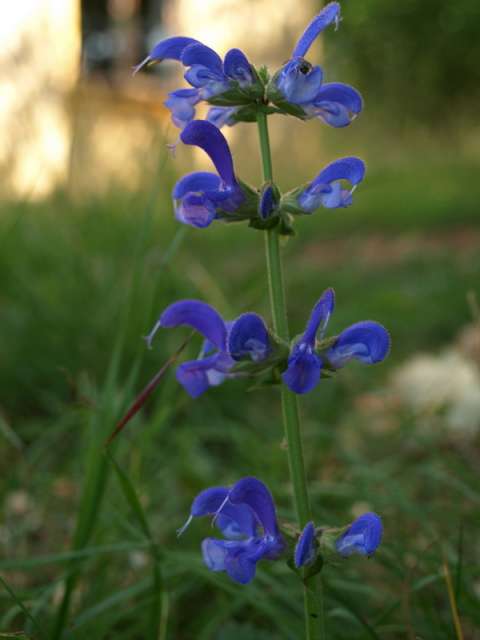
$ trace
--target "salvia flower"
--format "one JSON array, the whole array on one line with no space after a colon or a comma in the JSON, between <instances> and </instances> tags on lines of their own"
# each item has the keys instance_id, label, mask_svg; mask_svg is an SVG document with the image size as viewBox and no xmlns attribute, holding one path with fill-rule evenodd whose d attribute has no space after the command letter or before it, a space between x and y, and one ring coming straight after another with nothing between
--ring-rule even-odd
<instances>
[{"instance_id":1,"label":"salvia flower","mask_svg":"<svg viewBox=\"0 0 480 640\"><path fill-rule=\"evenodd\" d=\"M291 104L296 105L303 110L303 117L318 117L331 126L336 127L343 127L348 125L356 115L361 112L363 105L362 97L354 88L342 83L323 83L323 71L320 66L311 64L305 58L311 46L319 34L333 22L337 28L340 20L340 6L338 2L331 2L311 21L295 46L290 59L273 78L274 89L280 93L284 100ZM277 100L272 96L273 102Z\"/></svg>"},{"instance_id":2,"label":"salvia flower","mask_svg":"<svg viewBox=\"0 0 480 640\"><path fill-rule=\"evenodd\" d=\"M363 180L365 173L365 163L357 157L346 157L332 162L319 173L296 197L297 203L304 212L311 213L321 206L330 209L347 207L352 204L352 194L357 185ZM342 181L349 181L351 189L345 189L342 185Z\"/></svg>"},{"instance_id":3,"label":"salvia flower","mask_svg":"<svg viewBox=\"0 0 480 640\"><path fill-rule=\"evenodd\" d=\"M322 295L314 307L303 335L295 342L288 359L288 366L282 377L285 384L295 393L302 394L309 392L318 384L323 367L339 369L353 359L357 360L365 364L372 364L382 361L388 354L390 347L390 336L384 327L378 323L371 321L359 322L347 328L326 347L317 349L317 337L322 339L334 308L335 298L333 289L327 289Z\"/></svg>"},{"instance_id":4,"label":"salvia flower","mask_svg":"<svg viewBox=\"0 0 480 640\"><path fill-rule=\"evenodd\" d=\"M353 554L358 554L366 556L372 556L380 544L383 533L383 527L381 519L377 514L370 512L364 514L355 520L341 536L336 541L335 546L338 553L344 557L347 557Z\"/></svg>"},{"instance_id":5,"label":"salvia flower","mask_svg":"<svg viewBox=\"0 0 480 640\"><path fill-rule=\"evenodd\" d=\"M193 501L189 518L177 534L181 535L194 517L213 516L215 525L223 535L225 539L207 538L202 541L202 553L205 564L212 572L226 572L231 579L241 584L248 584L255 576L257 563L262 559L274 560L280 557L285 549L285 543L278 526L275 506L272 495L264 483L253 477L245 477L230 487L212 487L201 492Z\"/></svg>"},{"instance_id":6,"label":"salvia flower","mask_svg":"<svg viewBox=\"0 0 480 640\"><path fill-rule=\"evenodd\" d=\"M224 93L235 87L243 89L254 84L255 78L250 64L244 53L238 49L232 49L228 51L223 61L215 51L197 40L187 37L171 37L157 43L146 58L135 68L135 73L147 65L157 64L165 60L177 60L187 69L184 75L185 80L191 85L192 89L174 91L170 93L165 105L171 110L173 123L178 127L182 128L195 117L195 107L199 102L208 100ZM221 124L227 124L226 120Z\"/></svg>"},{"instance_id":7,"label":"salvia flower","mask_svg":"<svg viewBox=\"0 0 480 640\"><path fill-rule=\"evenodd\" d=\"M174 200L175 216L180 222L199 228L208 227L221 211L227 213L233 213L245 202L245 195L235 175L231 151L225 138L217 127L206 121L194 120L187 125L179 136L184 144L197 146L207 152L218 173L206 172L193 172L183 177L175 184L172 195Z\"/></svg>"},{"instance_id":8,"label":"salvia flower","mask_svg":"<svg viewBox=\"0 0 480 640\"><path fill-rule=\"evenodd\" d=\"M149 348L159 328L175 328L179 326L190 326L204 336L205 340L200 353L197 359L185 362L178 366L176 372L176 378L191 397L196 398L203 394L209 387L221 384L226 378L235 375L228 372L236 364L236 360L232 358L227 348L229 329L239 321L241 326L248 322L250 328L248 337L234 338L235 349L255 362L267 357L270 349L268 334L264 335L257 325L253 326L251 317L256 314L244 314L232 322L226 322L214 308L203 301L186 299L176 302L165 309L149 334L146 338Z\"/></svg>"}]
</instances>

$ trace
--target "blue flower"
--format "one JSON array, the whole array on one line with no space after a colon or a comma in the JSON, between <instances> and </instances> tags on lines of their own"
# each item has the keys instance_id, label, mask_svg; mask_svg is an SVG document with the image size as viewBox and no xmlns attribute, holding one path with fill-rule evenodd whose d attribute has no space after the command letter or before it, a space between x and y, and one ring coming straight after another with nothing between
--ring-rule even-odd
<instances>
[{"instance_id":1,"label":"blue flower","mask_svg":"<svg viewBox=\"0 0 480 640\"><path fill-rule=\"evenodd\" d=\"M224 126L233 126L236 122L233 116L238 112L239 107L222 107L216 106L209 109L206 119L220 129Z\"/></svg>"},{"instance_id":2,"label":"blue flower","mask_svg":"<svg viewBox=\"0 0 480 640\"><path fill-rule=\"evenodd\" d=\"M229 372L239 358L239 353L243 357L248 357L255 362L267 357L270 349L268 334L264 335L251 317L256 314L244 314L232 322L226 322L213 307L202 301L189 299L176 302L165 309L151 331L146 338L149 348L159 328L174 328L180 326L190 326L205 337L200 354L197 359L183 363L176 369L176 378L192 398L196 398L203 394L211 386L218 386L228 377L236 375ZM229 333L234 325L240 328L240 333L237 329L229 341ZM243 329L247 324L249 328L249 335L247 339ZM235 350L235 358L230 354L227 345Z\"/></svg>"},{"instance_id":3,"label":"blue flower","mask_svg":"<svg viewBox=\"0 0 480 640\"><path fill-rule=\"evenodd\" d=\"M303 189L297 197L297 201L301 208L306 212L311 213L321 206L328 208L333 208L346 207L352 204L352 194L356 186L363 180L365 173L365 165L363 161L358 158L352 157L347 157L335 161L331 163L321 171L307 187ZM342 188L341 180L346 180L353 186L350 190Z\"/></svg>"},{"instance_id":4,"label":"blue flower","mask_svg":"<svg viewBox=\"0 0 480 640\"><path fill-rule=\"evenodd\" d=\"M177 127L182 128L195 117L195 105L202 100L208 100L225 92L234 87L246 88L254 83L254 76L251 65L243 52L238 49L232 49L228 51L223 62L216 52L195 39L186 37L172 37L158 43L144 60L135 69L135 73L147 65L157 64L165 60L175 60L180 62L188 69L183 76L193 89L175 91L169 95L169 99L164 103L172 111L172 120Z\"/></svg>"},{"instance_id":5,"label":"blue flower","mask_svg":"<svg viewBox=\"0 0 480 640\"><path fill-rule=\"evenodd\" d=\"M231 357L236 361L248 358L256 363L266 359L271 351L271 345L268 330L263 320L259 315L250 312L241 315L232 323L228 338L228 351Z\"/></svg>"},{"instance_id":6,"label":"blue flower","mask_svg":"<svg viewBox=\"0 0 480 640\"><path fill-rule=\"evenodd\" d=\"M314 524L311 520L305 527L300 536L297 542L294 553L294 563L297 568L313 563L316 557L315 534L315 528Z\"/></svg>"},{"instance_id":7,"label":"blue flower","mask_svg":"<svg viewBox=\"0 0 480 640\"><path fill-rule=\"evenodd\" d=\"M268 488L259 480L253 477L244 477L231 487L212 487L201 492L193 501L189 518L177 534L181 535L194 517L213 516L215 525L222 533L225 539L207 538L202 541L202 550L204 562L209 569L216 572L225 571L231 579L241 584L248 584L255 576L257 563L263 559L275 560L280 557L285 549L285 543L278 526L274 501Z\"/></svg>"},{"instance_id":8,"label":"blue flower","mask_svg":"<svg viewBox=\"0 0 480 640\"><path fill-rule=\"evenodd\" d=\"M371 556L380 545L383 533L383 525L380 517L374 513L365 513L354 521L349 527L336 541L335 546L338 553L343 556L347 557L355 553L367 556Z\"/></svg>"},{"instance_id":9,"label":"blue flower","mask_svg":"<svg viewBox=\"0 0 480 640\"><path fill-rule=\"evenodd\" d=\"M322 369L326 364L335 370L342 367L351 360L355 359L367 364L371 364L379 362L387 356L390 348L390 336L384 327L376 322L368 321L356 323L345 330L319 355L316 351L318 333L322 339L335 303L334 290L327 289L316 304L313 309L304 334L296 342L291 350L286 371L282 374L282 378L286 385L295 393L302 394L309 392L318 384L321 376Z\"/></svg>"},{"instance_id":10,"label":"blue flower","mask_svg":"<svg viewBox=\"0 0 480 640\"><path fill-rule=\"evenodd\" d=\"M171 305L164 311L146 339L149 348L155 335L159 328L172 328L183 325L189 326L195 329L205 337L201 352L197 359L183 363L176 369L176 377L178 381L193 398L197 398L211 386L217 386L223 382L229 370L234 363L226 351L227 325L215 309L202 301L194 300L182 300Z\"/></svg>"},{"instance_id":11,"label":"blue flower","mask_svg":"<svg viewBox=\"0 0 480 640\"><path fill-rule=\"evenodd\" d=\"M340 19L340 6L338 2L331 2L311 21L294 48L291 58L275 76L275 85L285 100L302 108L307 117L319 117L332 127L343 127L349 124L355 116L361 112L363 104L360 94L353 88L348 85L340 83L329 83L323 84L323 72L320 66L315 66L306 60L305 56L316 38L326 27L333 23L338 27Z\"/></svg>"},{"instance_id":12,"label":"blue flower","mask_svg":"<svg viewBox=\"0 0 480 640\"><path fill-rule=\"evenodd\" d=\"M217 170L218 174L207 172L193 172L181 178L174 187L172 195L174 200L176 218L183 223L199 228L208 227L217 216L219 211L234 213L245 200L245 196L235 176L232 156L226 140L218 128L209 122L194 120L187 125L180 136L183 143L200 147L208 154Z\"/></svg>"}]
</instances>

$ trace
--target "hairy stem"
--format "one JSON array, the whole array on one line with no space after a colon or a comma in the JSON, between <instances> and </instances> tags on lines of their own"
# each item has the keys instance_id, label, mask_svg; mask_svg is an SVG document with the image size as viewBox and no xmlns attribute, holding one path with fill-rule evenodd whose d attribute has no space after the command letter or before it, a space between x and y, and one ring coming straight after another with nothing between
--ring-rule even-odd
<instances>
[{"instance_id":1,"label":"hairy stem","mask_svg":"<svg viewBox=\"0 0 480 640\"><path fill-rule=\"evenodd\" d=\"M281 392L284 428L287 445L287 450L290 475L293 487L295 507L299 525L302 529L312 518L306 480L300 420L298 397L282 384ZM279 238L279 227L264 231L270 302L274 329L277 335L288 342L290 338L288 324L284 281ZM325 636L323 632L323 609L320 578L317 576L305 581L304 591L306 630L307 640L317 640ZM257 119L264 180L273 181L272 164L266 113L258 112Z\"/></svg>"}]
</instances>

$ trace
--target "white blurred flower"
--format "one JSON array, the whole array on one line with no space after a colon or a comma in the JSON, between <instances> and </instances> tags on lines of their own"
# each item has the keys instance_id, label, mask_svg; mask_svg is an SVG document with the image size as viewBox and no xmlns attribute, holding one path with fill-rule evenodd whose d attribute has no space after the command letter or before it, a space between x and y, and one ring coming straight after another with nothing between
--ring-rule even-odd
<instances>
[{"instance_id":1,"label":"white blurred flower","mask_svg":"<svg viewBox=\"0 0 480 640\"><path fill-rule=\"evenodd\" d=\"M476 364L460 352L450 349L438 355L422 354L415 356L398 369L393 376L393 388L405 405L416 413L423 414L430 414L442 411L446 428L457 434L472 438L480 429L480 372Z\"/></svg>"}]
</instances>

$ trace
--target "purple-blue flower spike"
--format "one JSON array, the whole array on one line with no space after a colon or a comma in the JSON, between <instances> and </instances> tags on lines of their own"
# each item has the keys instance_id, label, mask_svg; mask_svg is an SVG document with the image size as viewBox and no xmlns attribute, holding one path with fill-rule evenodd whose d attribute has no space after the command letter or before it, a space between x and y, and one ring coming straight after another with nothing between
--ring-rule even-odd
<instances>
[{"instance_id":1,"label":"purple-blue flower spike","mask_svg":"<svg viewBox=\"0 0 480 640\"><path fill-rule=\"evenodd\" d=\"M241 584L248 584L255 576L257 562L263 559L277 560L286 547L278 527L273 499L267 487L259 479L248 477L240 480L230 488L214 487L201 492L193 502L189 518L180 531L182 534L193 518L208 515L215 515L214 524L222 533L225 539L207 538L202 543L202 551L205 564L212 572L225 571L231 579Z\"/></svg>"},{"instance_id":2,"label":"purple-blue flower spike","mask_svg":"<svg viewBox=\"0 0 480 640\"><path fill-rule=\"evenodd\" d=\"M352 325L346 329L340 334L335 342L327 351L326 356L331 364L336 369L341 368L351 360L355 359L365 364L374 364L382 361L388 356L391 345L391 340L388 331L379 323L372 321L363 321Z\"/></svg>"},{"instance_id":3,"label":"purple-blue flower spike","mask_svg":"<svg viewBox=\"0 0 480 640\"><path fill-rule=\"evenodd\" d=\"M337 552L345 558L355 553L366 556L372 556L382 541L383 527L381 519L376 513L365 513L354 521L347 530L336 540L335 545Z\"/></svg>"},{"instance_id":4,"label":"purple-blue flower spike","mask_svg":"<svg viewBox=\"0 0 480 640\"><path fill-rule=\"evenodd\" d=\"M337 208L349 206L352 202L352 194L357 185L363 180L366 168L364 162L358 158L354 157L346 157L335 161L326 166L298 196L297 200L302 209L307 212L311 213L321 206L328 208ZM351 189L346 189L342 188L342 180L348 181L351 185Z\"/></svg>"},{"instance_id":5,"label":"purple-blue flower spike","mask_svg":"<svg viewBox=\"0 0 480 640\"><path fill-rule=\"evenodd\" d=\"M322 335L328 323L331 314L334 308L335 300L333 289L327 289L316 304L311 315L304 334L296 343L290 353L287 370L282 375L283 382L295 393L300 394L308 393L317 385L320 379L323 364L321 359L315 352L316 335L319 329Z\"/></svg>"},{"instance_id":6,"label":"purple-blue flower spike","mask_svg":"<svg viewBox=\"0 0 480 640\"><path fill-rule=\"evenodd\" d=\"M196 300L182 300L171 305L164 311L146 339L149 347L159 328L174 328L180 326L190 326L203 335L213 353L205 357L200 357L196 360L188 361L178 366L176 372L176 378L193 399L199 397L211 386L215 386L223 382L234 362L226 351L227 329L226 323L214 308L204 302Z\"/></svg>"},{"instance_id":7,"label":"purple-blue flower spike","mask_svg":"<svg viewBox=\"0 0 480 640\"><path fill-rule=\"evenodd\" d=\"M311 564L315 558L315 528L314 523L310 521L303 530L297 542L294 553L294 563L297 568Z\"/></svg>"},{"instance_id":8,"label":"purple-blue flower spike","mask_svg":"<svg viewBox=\"0 0 480 640\"><path fill-rule=\"evenodd\" d=\"M244 201L245 197L235 176L232 155L225 138L218 128L210 122L195 120L186 125L179 137L184 144L197 146L206 152L211 159L219 175L208 172L195 172L181 178L174 187L172 194L174 202L175 216L180 222L199 228L208 227L216 217L219 210L223 210L233 214Z\"/></svg>"}]
</instances>

